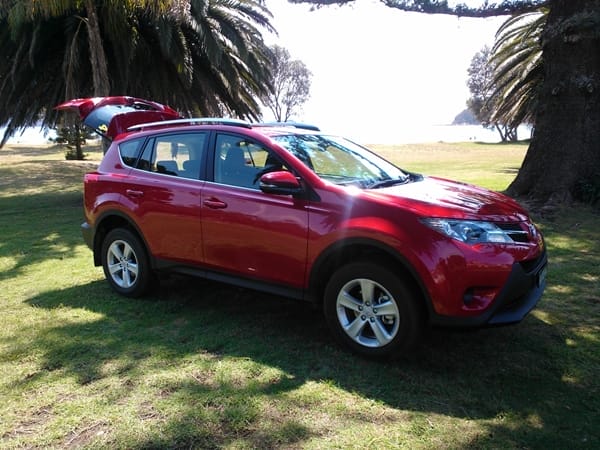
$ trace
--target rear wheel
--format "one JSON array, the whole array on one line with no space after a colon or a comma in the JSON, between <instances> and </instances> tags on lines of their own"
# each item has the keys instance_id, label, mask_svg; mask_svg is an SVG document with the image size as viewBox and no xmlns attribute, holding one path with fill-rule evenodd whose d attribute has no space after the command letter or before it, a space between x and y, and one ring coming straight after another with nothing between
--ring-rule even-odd
<instances>
[{"instance_id":1,"label":"rear wheel","mask_svg":"<svg viewBox=\"0 0 600 450\"><path fill-rule=\"evenodd\" d=\"M406 283L391 272L382 265L369 262L358 262L343 266L334 273L325 290L324 309L326 319L334 335L341 343L355 352L368 357L386 357L399 355L408 351L416 345L422 330L422 320L417 297Z\"/></svg>"},{"instance_id":2,"label":"rear wheel","mask_svg":"<svg viewBox=\"0 0 600 450\"><path fill-rule=\"evenodd\" d=\"M102 264L106 278L113 289L120 294L129 297L137 297L143 295L147 290L152 280L152 274L145 248L138 237L128 229L118 228L109 232L104 239L102 247Z\"/></svg>"}]
</instances>

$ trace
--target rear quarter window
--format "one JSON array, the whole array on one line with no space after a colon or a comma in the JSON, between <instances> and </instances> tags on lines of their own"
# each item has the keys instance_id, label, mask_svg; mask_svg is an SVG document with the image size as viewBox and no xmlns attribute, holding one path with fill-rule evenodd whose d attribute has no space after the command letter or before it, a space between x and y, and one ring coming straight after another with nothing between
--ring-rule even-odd
<instances>
[{"instance_id":1,"label":"rear quarter window","mask_svg":"<svg viewBox=\"0 0 600 450\"><path fill-rule=\"evenodd\" d=\"M121 158L124 164L131 167L135 167L137 162L142 145L144 141L143 139L134 139L129 141L119 144L119 150Z\"/></svg>"}]
</instances>

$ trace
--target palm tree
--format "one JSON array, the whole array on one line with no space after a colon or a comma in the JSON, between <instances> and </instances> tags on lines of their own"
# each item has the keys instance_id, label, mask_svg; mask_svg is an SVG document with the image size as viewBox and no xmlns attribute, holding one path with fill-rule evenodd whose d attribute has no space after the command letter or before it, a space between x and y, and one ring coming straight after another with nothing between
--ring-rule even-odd
<instances>
[{"instance_id":1,"label":"palm tree","mask_svg":"<svg viewBox=\"0 0 600 450\"><path fill-rule=\"evenodd\" d=\"M534 124L539 98L539 91L544 79L544 72L542 56L541 36L545 25L548 11L545 7L537 11L529 12L512 17L503 23L496 35L496 40L489 63L494 67L491 83L492 98L494 99L492 121L505 123L516 129L522 123Z\"/></svg>"},{"instance_id":2,"label":"palm tree","mask_svg":"<svg viewBox=\"0 0 600 450\"><path fill-rule=\"evenodd\" d=\"M50 2L8 2L0 5L0 50L5 57L0 63L0 96L7 107L0 111L0 124L8 124L4 140L20 127L31 125L41 117L44 125L52 124L57 119L52 107L66 98L112 94L117 95L125 94L151 98L178 108L183 112L209 114L224 113L253 119L260 115L260 107L255 99L270 89L269 50L262 40L261 29L272 30L269 13L259 0L171 0L169 9L156 7L157 2L108 0L102 8L94 8L94 2L88 0L78 9L80 2L56 1ZM23 3L47 4L48 10L24 14ZM100 39L91 44L90 15L97 18ZM101 68L102 64L106 67L107 90ZM98 41L105 61L97 57Z\"/></svg>"},{"instance_id":3,"label":"palm tree","mask_svg":"<svg viewBox=\"0 0 600 450\"><path fill-rule=\"evenodd\" d=\"M90 62L92 69L94 94L98 96L108 95L110 88L107 63L103 45L97 8L98 6L94 0L58 0L41 2L37 0L12 0L1 6L0 16L3 13L7 15L11 27L17 28L28 22L36 22L36 19L47 20L54 18L60 18L75 13L80 25L86 25ZM108 0L108 10L114 10L120 7L126 10L131 7L144 8L149 11L159 14L180 3L178 0L171 1L167 0L137 0L133 3L120 0ZM109 16L109 19L119 19L119 15L114 14Z\"/></svg>"},{"instance_id":4,"label":"palm tree","mask_svg":"<svg viewBox=\"0 0 600 450\"><path fill-rule=\"evenodd\" d=\"M151 96L160 101L174 105L187 112L198 112L209 115L228 114L240 117L255 118L260 117L260 107L256 99L270 88L270 50L264 43L258 27L273 31L269 21L270 15L259 3L247 0L197 0L190 2L186 10L161 16L157 21L149 20L146 14L138 15L132 27L136 32L129 51L129 72L122 72L123 78L118 81L123 87L139 96ZM118 42L110 47L111 51L123 52L123 48ZM124 57L115 55L116 60ZM177 85L181 89L172 89Z\"/></svg>"}]
</instances>

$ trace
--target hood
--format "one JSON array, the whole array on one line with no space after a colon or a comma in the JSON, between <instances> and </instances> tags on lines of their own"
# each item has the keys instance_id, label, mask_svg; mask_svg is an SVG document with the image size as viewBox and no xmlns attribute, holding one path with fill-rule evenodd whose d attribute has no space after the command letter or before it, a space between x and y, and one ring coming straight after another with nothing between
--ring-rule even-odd
<instances>
[{"instance_id":1,"label":"hood","mask_svg":"<svg viewBox=\"0 0 600 450\"><path fill-rule=\"evenodd\" d=\"M522 221L527 219L527 213L516 201L502 194L475 186L434 177L424 177L423 179L405 184L377 190L368 191L370 195L374 195L387 202L399 204L410 209L423 216L478 220L509 221Z\"/></svg>"},{"instance_id":2,"label":"hood","mask_svg":"<svg viewBox=\"0 0 600 450\"><path fill-rule=\"evenodd\" d=\"M58 110L71 110L77 112L85 125L89 127L102 136L112 140L118 135L127 131L129 127L140 124L181 118L177 111L165 105L147 100L125 96L102 97L74 99L61 104L54 108Z\"/></svg>"}]
</instances>

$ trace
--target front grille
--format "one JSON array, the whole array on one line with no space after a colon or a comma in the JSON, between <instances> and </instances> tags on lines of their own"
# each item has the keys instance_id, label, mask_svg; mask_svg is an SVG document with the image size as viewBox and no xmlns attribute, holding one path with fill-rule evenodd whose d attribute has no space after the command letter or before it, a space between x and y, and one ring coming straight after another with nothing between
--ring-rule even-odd
<instances>
[{"instance_id":1,"label":"front grille","mask_svg":"<svg viewBox=\"0 0 600 450\"><path fill-rule=\"evenodd\" d=\"M530 242L530 237L528 231L522 228L521 223L497 223L496 225L505 232L509 235L514 242L525 243Z\"/></svg>"}]
</instances>

